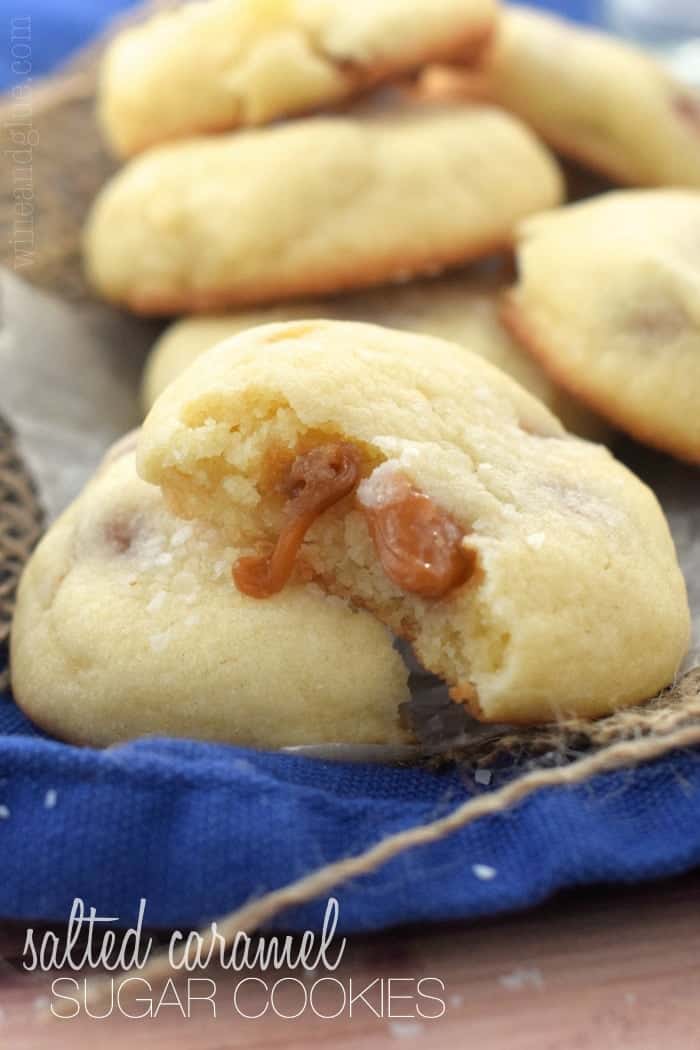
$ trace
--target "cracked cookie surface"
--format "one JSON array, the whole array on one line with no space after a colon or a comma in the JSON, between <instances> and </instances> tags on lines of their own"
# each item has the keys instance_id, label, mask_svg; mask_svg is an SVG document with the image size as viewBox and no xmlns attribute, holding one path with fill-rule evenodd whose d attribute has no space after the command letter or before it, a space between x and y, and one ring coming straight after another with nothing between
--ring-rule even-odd
<instances>
[{"instance_id":1,"label":"cracked cookie surface","mask_svg":"<svg viewBox=\"0 0 700 1050\"><path fill-rule=\"evenodd\" d=\"M443 341L358 323L300 321L249 330L207 352L160 396L144 424L137 459L141 476L161 487L167 502L179 516L208 524L238 537L246 555L258 556L276 544L288 525L295 464L315 448L354 445L359 465L357 486L307 524L289 580L312 577L321 587L366 607L398 634L410 640L421 663L450 683L451 693L483 720L535 722L571 713L591 717L652 696L672 679L687 648L689 616L684 584L665 519L652 492L601 447L569 436L545 407L497 369ZM380 538L373 527L371 511L379 512Z\"/></svg>"}]
</instances>

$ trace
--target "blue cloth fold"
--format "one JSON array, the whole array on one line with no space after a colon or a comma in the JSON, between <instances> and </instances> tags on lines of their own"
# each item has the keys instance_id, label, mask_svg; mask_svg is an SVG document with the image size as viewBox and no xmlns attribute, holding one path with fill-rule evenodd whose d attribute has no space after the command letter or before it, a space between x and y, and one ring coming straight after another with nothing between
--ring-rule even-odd
<instances>
[{"instance_id":1,"label":"blue cloth fold","mask_svg":"<svg viewBox=\"0 0 700 1050\"><path fill-rule=\"evenodd\" d=\"M74 747L48 739L26 720L8 695L0 701L0 918L66 920L75 896L127 924L135 921L140 897L147 898L147 924L184 927L208 921L331 860L359 853L389 834L443 815L481 789L463 772L328 762L187 741L150 739L103 751ZM635 881L683 871L700 862L700 753L685 751L637 768L603 775L575 789L544 789L502 816L484 819L440 842L410 851L373 873L338 889L341 931L375 930L403 923L473 917L534 905L558 889L590 883ZM320 928L326 899L281 915L274 926L290 929ZM493 870L485 880L482 865Z\"/></svg>"}]
</instances>

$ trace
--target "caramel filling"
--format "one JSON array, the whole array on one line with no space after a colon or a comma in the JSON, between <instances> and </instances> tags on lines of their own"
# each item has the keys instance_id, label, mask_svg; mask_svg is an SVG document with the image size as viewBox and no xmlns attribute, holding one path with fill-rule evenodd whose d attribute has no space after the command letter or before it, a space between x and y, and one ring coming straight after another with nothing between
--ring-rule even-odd
<instances>
[{"instance_id":1,"label":"caramel filling","mask_svg":"<svg viewBox=\"0 0 700 1050\"><path fill-rule=\"evenodd\" d=\"M360 455L355 447L347 443L334 443L320 446L295 458L281 487L286 497L284 509L284 524L275 545L264 553L239 558L232 570L233 580L239 591L253 598L262 599L272 596L282 590L292 574L298 552L307 532L319 516L354 490L360 478Z\"/></svg>"},{"instance_id":2,"label":"caramel filling","mask_svg":"<svg viewBox=\"0 0 700 1050\"><path fill-rule=\"evenodd\" d=\"M440 598L467 581L474 571L475 555L462 548L464 532L451 517L433 503L429 497L413 488L407 480L395 483L386 498L371 504L361 504L379 558L386 575L401 589L428 599Z\"/></svg>"}]
</instances>

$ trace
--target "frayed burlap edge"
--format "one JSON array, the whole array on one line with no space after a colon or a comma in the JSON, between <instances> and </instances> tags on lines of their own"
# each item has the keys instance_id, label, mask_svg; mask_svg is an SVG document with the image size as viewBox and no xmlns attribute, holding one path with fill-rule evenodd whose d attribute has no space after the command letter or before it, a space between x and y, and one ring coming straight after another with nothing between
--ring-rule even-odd
<instances>
[{"instance_id":1,"label":"frayed burlap edge","mask_svg":"<svg viewBox=\"0 0 700 1050\"><path fill-rule=\"evenodd\" d=\"M7 650L18 580L22 570L41 534L43 515L34 484L16 449L11 428L0 418L0 651L3 669L0 673L0 689L6 688L9 681Z\"/></svg>"}]
</instances>

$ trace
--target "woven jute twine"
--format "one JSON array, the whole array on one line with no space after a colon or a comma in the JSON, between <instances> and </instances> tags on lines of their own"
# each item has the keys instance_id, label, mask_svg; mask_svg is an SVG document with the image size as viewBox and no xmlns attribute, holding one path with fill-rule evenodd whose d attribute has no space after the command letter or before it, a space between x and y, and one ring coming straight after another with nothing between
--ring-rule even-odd
<instances>
[{"instance_id":1,"label":"woven jute twine","mask_svg":"<svg viewBox=\"0 0 700 1050\"><path fill-rule=\"evenodd\" d=\"M507 760L517 773L505 786L468 799L448 815L388 837L361 854L328 864L289 884L240 907L217 922L218 933L231 943L239 932L251 932L286 909L326 894L350 880L371 872L398 855L439 840L484 817L510 809L535 792L578 784L597 774L650 761L673 750L700 745L700 668L683 676L654 700L592 723L569 719L545 727L485 730L466 737L441 757L471 767ZM14 176L0 187L0 262L16 269L28 281L76 301L90 297L83 275L80 253L80 228L93 197L117 165L102 145L96 124L94 100L99 57L120 21L109 34L78 54L56 77L34 82L28 98L17 93L0 99L0 139L3 151L30 147L35 228L41 231L41 240L32 246L30 261L20 267L14 237L16 186ZM9 427L0 420L0 644L6 651L18 577L41 532L42 515L34 486L18 454ZM153 982L176 973L166 954L155 956L139 976ZM137 22L156 10L177 6L177 0L154 0L125 19ZM109 996L108 986L95 979L89 996L95 1006ZM211 927L200 932L206 946L212 941ZM421 739L428 754L436 741ZM23 164L16 164L16 176L23 178Z\"/></svg>"},{"instance_id":2,"label":"woven jute twine","mask_svg":"<svg viewBox=\"0 0 700 1050\"><path fill-rule=\"evenodd\" d=\"M34 484L15 446L14 438L10 427L0 417L0 668L0 689L4 689L9 681L8 658L8 644L18 580L23 567L41 535L43 515Z\"/></svg>"}]
</instances>

